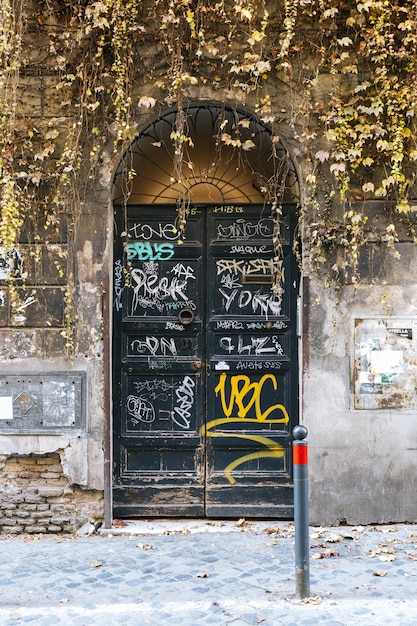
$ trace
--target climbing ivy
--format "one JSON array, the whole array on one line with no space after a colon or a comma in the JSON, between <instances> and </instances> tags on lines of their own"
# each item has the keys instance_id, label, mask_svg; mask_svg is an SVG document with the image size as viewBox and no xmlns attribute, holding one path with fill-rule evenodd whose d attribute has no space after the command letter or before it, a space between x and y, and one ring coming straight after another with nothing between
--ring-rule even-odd
<instances>
[{"instance_id":1,"label":"climbing ivy","mask_svg":"<svg viewBox=\"0 0 417 626\"><path fill-rule=\"evenodd\" d=\"M311 168L305 182L312 188L301 214L307 226L312 256L317 264L326 261L326 250L337 245L348 250L352 267L357 267L360 249L367 241L367 217L363 202L375 198L395 204L396 212L391 216L381 239L391 245L396 239L396 216L413 213L412 197L417 155L416 130L417 82L417 9L414 0L364 0L347 3L342 0L118 0L0 0L0 253L4 258L15 246L27 212L42 215L59 230L59 215L66 212L75 225L83 203L83 182L92 180L108 145L121 155L138 133L137 119L143 110L176 104L177 115L171 138L174 148L172 179L179 185L178 228L184 230L188 205L186 172L192 165L188 150L193 144L187 130L186 107L187 99L214 92L229 103L248 104L278 138L280 107L271 96L271 86L282 80L296 95L290 117L285 118L306 151ZM53 77L47 105L42 99L32 117L21 107L22 89L29 76ZM219 140L243 151L254 148L224 130ZM283 180L277 180L272 194L277 221ZM69 337L73 323L71 294L67 296ZM46 117L49 103L56 112L56 117ZM134 174L127 175L126 196Z\"/></svg>"}]
</instances>

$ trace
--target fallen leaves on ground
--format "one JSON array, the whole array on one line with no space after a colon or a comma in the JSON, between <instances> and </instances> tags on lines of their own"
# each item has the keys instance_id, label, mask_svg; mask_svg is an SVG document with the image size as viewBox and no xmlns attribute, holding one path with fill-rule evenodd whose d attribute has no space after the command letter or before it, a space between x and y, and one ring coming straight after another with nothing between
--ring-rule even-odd
<instances>
[{"instance_id":1,"label":"fallen leaves on ground","mask_svg":"<svg viewBox=\"0 0 417 626\"><path fill-rule=\"evenodd\" d=\"M138 543L137 545L136 543L136 547L146 551L152 549L152 546L149 544Z\"/></svg>"},{"instance_id":2,"label":"fallen leaves on ground","mask_svg":"<svg viewBox=\"0 0 417 626\"><path fill-rule=\"evenodd\" d=\"M283 538L292 538L294 535L295 530L293 525L288 525L288 526L284 528L280 528L277 526L267 527L262 531L266 534L274 534L278 535Z\"/></svg>"},{"instance_id":3,"label":"fallen leaves on ground","mask_svg":"<svg viewBox=\"0 0 417 626\"><path fill-rule=\"evenodd\" d=\"M327 549L323 552L319 553L314 553L311 558L317 560L326 558L337 557L339 556L339 554L336 550L332 549Z\"/></svg>"},{"instance_id":4,"label":"fallen leaves on ground","mask_svg":"<svg viewBox=\"0 0 417 626\"><path fill-rule=\"evenodd\" d=\"M243 518L242 518L238 520L238 522L234 525L238 528L244 529L245 530L249 528L252 528L252 523L247 521Z\"/></svg>"},{"instance_id":5,"label":"fallen leaves on ground","mask_svg":"<svg viewBox=\"0 0 417 626\"><path fill-rule=\"evenodd\" d=\"M373 576L378 577L384 577L388 573L387 570L383 570L379 571L374 571L372 574Z\"/></svg>"},{"instance_id":6,"label":"fallen leaves on ground","mask_svg":"<svg viewBox=\"0 0 417 626\"><path fill-rule=\"evenodd\" d=\"M208 578L209 576L209 574L207 573L201 573L196 575L197 578Z\"/></svg>"},{"instance_id":7,"label":"fallen leaves on ground","mask_svg":"<svg viewBox=\"0 0 417 626\"><path fill-rule=\"evenodd\" d=\"M322 602L322 597L318 596L313 596L315 597L304 598L303 601L306 604L318 605L319 604Z\"/></svg>"},{"instance_id":8,"label":"fallen leaves on ground","mask_svg":"<svg viewBox=\"0 0 417 626\"><path fill-rule=\"evenodd\" d=\"M413 560L416 560L417 562L417 554L415 552L407 550L406 553L407 557Z\"/></svg>"},{"instance_id":9,"label":"fallen leaves on ground","mask_svg":"<svg viewBox=\"0 0 417 626\"><path fill-rule=\"evenodd\" d=\"M323 539L329 543L333 543L342 542L343 540L343 539L340 535L332 534L333 535L329 535Z\"/></svg>"},{"instance_id":10,"label":"fallen leaves on ground","mask_svg":"<svg viewBox=\"0 0 417 626\"><path fill-rule=\"evenodd\" d=\"M378 557L379 560L383 562L391 562L395 561L395 549L390 546L382 546L378 549L374 550L370 550L369 553L370 558Z\"/></svg>"},{"instance_id":11,"label":"fallen leaves on ground","mask_svg":"<svg viewBox=\"0 0 417 626\"><path fill-rule=\"evenodd\" d=\"M97 560L95 560L90 563L90 567L97 568L102 566L102 562Z\"/></svg>"}]
</instances>

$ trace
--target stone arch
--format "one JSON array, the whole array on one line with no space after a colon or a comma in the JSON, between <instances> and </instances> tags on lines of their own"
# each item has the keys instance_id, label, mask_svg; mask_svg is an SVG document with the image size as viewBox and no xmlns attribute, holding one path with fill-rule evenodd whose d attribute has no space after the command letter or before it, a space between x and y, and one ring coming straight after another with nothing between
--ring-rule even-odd
<instances>
[{"instance_id":1,"label":"stone arch","mask_svg":"<svg viewBox=\"0 0 417 626\"><path fill-rule=\"evenodd\" d=\"M229 204L238 202L254 203L279 201L288 202L299 202L299 190L296 172L288 151L279 137L275 136L269 127L250 111L240 108L209 102L197 102L184 108L187 133L191 140L186 149L186 157L182 173L182 179L188 201L194 203L209 202ZM113 189L113 201L117 204L171 204L177 201L181 193L180 185L173 175L174 148L171 135L175 127L177 108L171 108L154 119L142 130L126 152L115 174Z\"/></svg>"}]
</instances>

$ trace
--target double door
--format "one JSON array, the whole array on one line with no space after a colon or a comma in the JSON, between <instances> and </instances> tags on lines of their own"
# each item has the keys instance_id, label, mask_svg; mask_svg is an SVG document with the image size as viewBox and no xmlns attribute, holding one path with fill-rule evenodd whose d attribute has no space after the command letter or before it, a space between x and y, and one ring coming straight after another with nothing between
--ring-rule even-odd
<instances>
[{"instance_id":1,"label":"double door","mask_svg":"<svg viewBox=\"0 0 417 626\"><path fill-rule=\"evenodd\" d=\"M277 256L272 242L277 230L267 207L257 205L190 207L184 239L176 225L176 207L155 205L115 207L113 346L113 463L113 510L116 517L162 516L255 517L293 517L290 434L298 419L298 371L296 317L299 274L292 247L296 217L294 206L284 207L280 225L281 254Z\"/></svg>"}]
</instances>

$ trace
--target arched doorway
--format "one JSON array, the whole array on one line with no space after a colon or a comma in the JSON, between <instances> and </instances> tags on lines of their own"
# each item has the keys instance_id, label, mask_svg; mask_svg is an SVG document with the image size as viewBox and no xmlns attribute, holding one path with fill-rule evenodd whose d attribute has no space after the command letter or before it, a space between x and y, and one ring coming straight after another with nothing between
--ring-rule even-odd
<instances>
[{"instance_id":1,"label":"arched doorway","mask_svg":"<svg viewBox=\"0 0 417 626\"><path fill-rule=\"evenodd\" d=\"M292 517L293 503L290 434L298 419L298 371L296 317L299 274L293 251L296 216L297 179L284 147L265 126L245 112L210 104L197 104L186 109L187 132L190 140L182 181L189 199L185 232L178 228L176 202L181 190L172 172L173 150L171 139L177 113L171 110L148 126L130 148L116 175L114 189L115 236L114 241L113 404L114 434L113 508L115 516L203 516ZM268 201L277 191L283 200L276 220Z\"/></svg>"}]
</instances>

